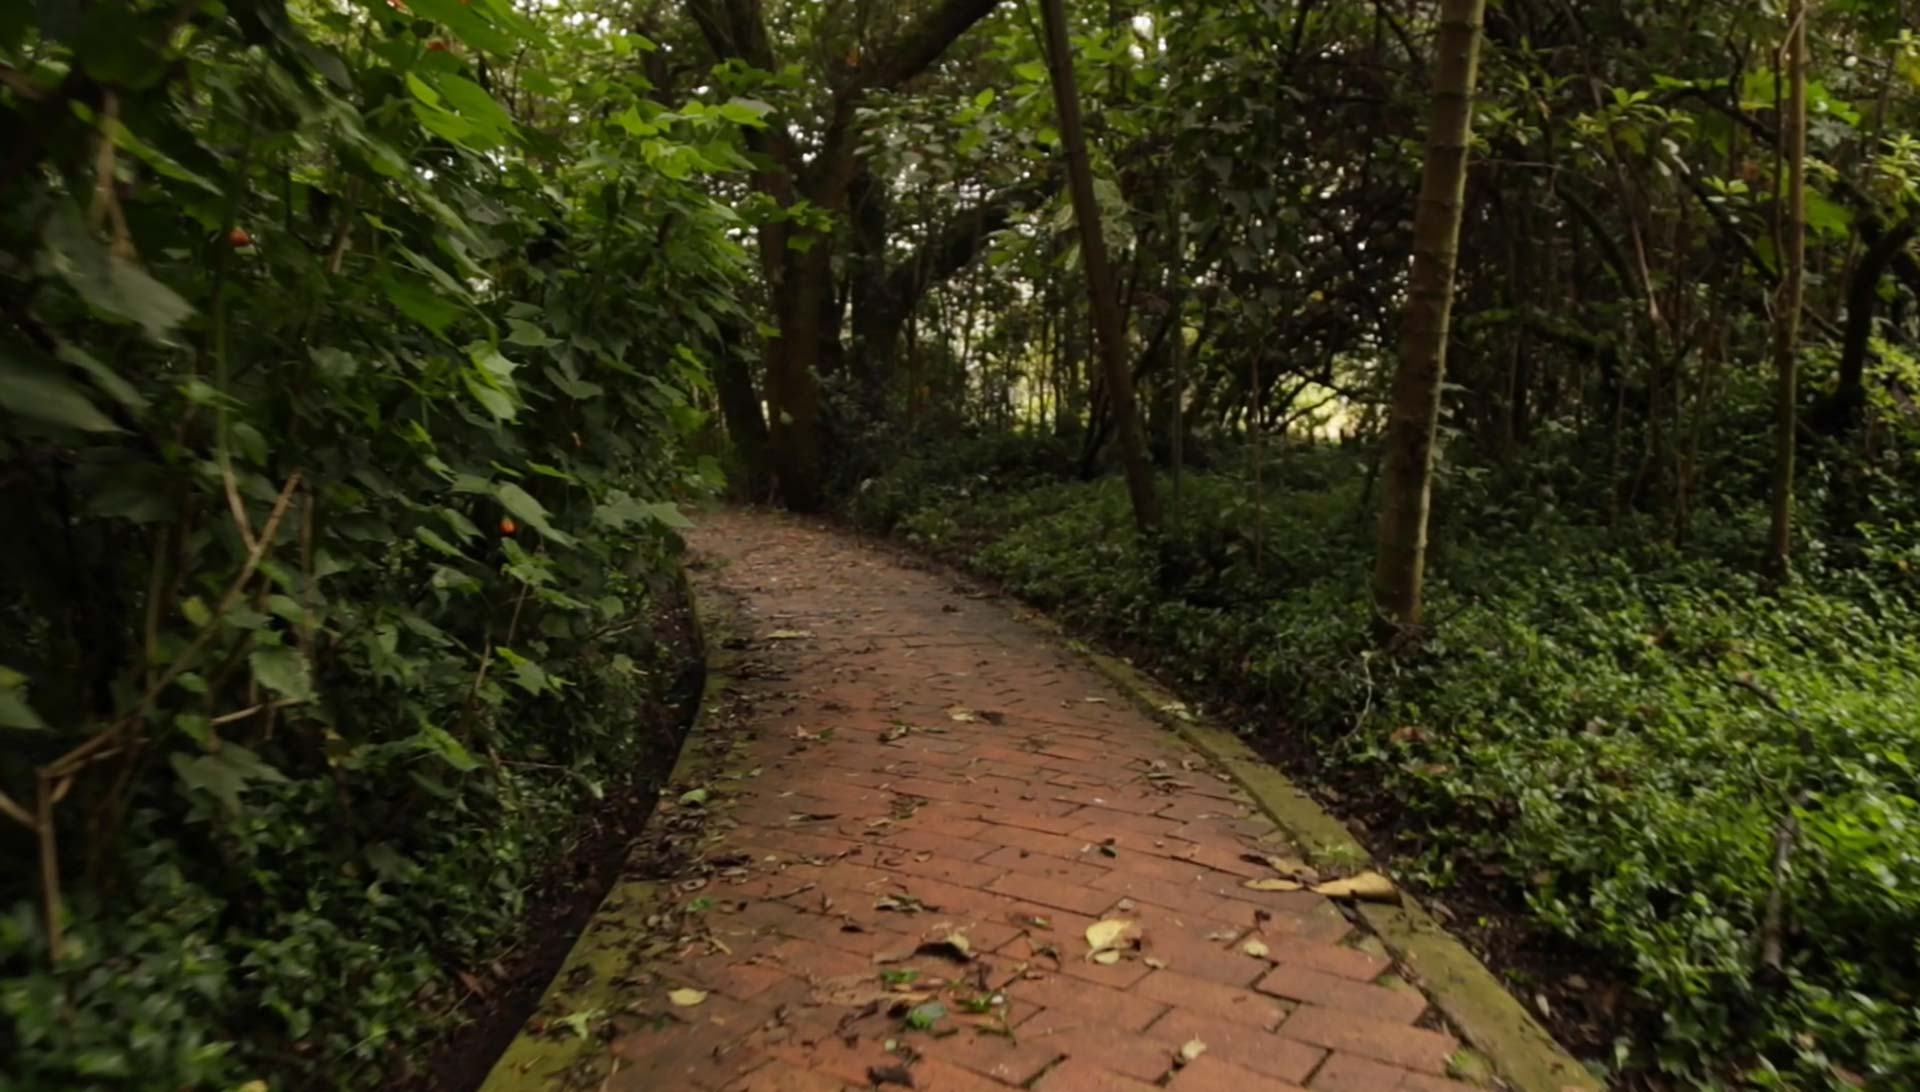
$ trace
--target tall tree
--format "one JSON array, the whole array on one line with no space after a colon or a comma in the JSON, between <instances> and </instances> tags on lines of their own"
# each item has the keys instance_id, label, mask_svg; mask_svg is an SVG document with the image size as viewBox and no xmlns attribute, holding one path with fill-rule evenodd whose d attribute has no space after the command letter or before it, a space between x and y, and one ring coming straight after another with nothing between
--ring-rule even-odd
<instances>
[{"instance_id":1,"label":"tall tree","mask_svg":"<svg viewBox=\"0 0 1920 1092\"><path fill-rule=\"evenodd\" d=\"M1070 196L1076 217L1103 372L1117 428L1123 466L1137 527L1150 531L1160 524L1160 511L1147 454L1145 435L1137 410L1132 375L1125 358L1124 332L1118 299L1102 231L1068 37L1063 0L1042 0L1046 56L1068 165Z\"/></svg>"},{"instance_id":2,"label":"tall tree","mask_svg":"<svg viewBox=\"0 0 1920 1092\"><path fill-rule=\"evenodd\" d=\"M825 81L831 88L815 139L805 140L795 132L792 117L771 116L749 143L764 165L755 178L755 188L797 216L771 219L759 229L760 258L779 334L763 340L770 458L783 503L796 510L815 510L823 500L825 472L822 438L820 371L824 344L839 342L833 302L834 230L797 215L809 209L844 218L859 166L863 106L874 93L897 89L933 65L956 39L991 12L999 0L940 0L865 58L858 44L831 63ZM769 73L780 71L762 0L687 0L687 12L716 56Z\"/></svg>"},{"instance_id":3,"label":"tall tree","mask_svg":"<svg viewBox=\"0 0 1920 1092\"><path fill-rule=\"evenodd\" d=\"M1390 630L1417 624L1421 616L1435 436L1437 431L1471 135L1472 100L1476 84L1485 0L1443 0L1441 6L1428 142L1419 201L1414 223L1414 253L1385 439L1381 515L1372 590L1383 628Z\"/></svg>"},{"instance_id":4,"label":"tall tree","mask_svg":"<svg viewBox=\"0 0 1920 1092\"><path fill-rule=\"evenodd\" d=\"M1785 273L1776 310L1774 361L1776 372L1775 441L1768 560L1776 575L1785 573L1791 548L1797 419L1798 351L1805 278L1807 101L1807 8L1805 0L1790 0L1787 11L1788 26L1785 46L1787 86L1780 129L1781 153L1787 172L1787 192L1780 216Z\"/></svg>"}]
</instances>

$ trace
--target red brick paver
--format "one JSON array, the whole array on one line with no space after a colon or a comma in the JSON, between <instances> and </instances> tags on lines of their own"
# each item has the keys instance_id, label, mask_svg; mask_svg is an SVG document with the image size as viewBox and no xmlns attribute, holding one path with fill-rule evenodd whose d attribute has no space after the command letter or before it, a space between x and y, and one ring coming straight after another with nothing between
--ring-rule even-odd
<instances>
[{"instance_id":1,"label":"red brick paver","mask_svg":"<svg viewBox=\"0 0 1920 1092\"><path fill-rule=\"evenodd\" d=\"M1288 849L1249 798L1101 677L993 598L859 540L783 517L730 512L705 518L691 535L698 581L736 604L737 716L695 745L726 752L725 771L706 786L673 786L648 832L653 845L668 831L683 851L626 969L609 1048L620 1061L607 1089L853 1089L902 1073L934 1092L1169 1088L1183 1092L1407 1087L1443 1071L1452 1038L1414 1025L1426 1008L1419 995L1372 984L1390 964L1340 942L1352 935L1340 911L1311 893L1261 893L1242 884L1265 871L1258 857ZM1092 962L1084 930L1099 919L1127 919L1139 934L1114 962ZM945 1011L919 1028L907 1012L932 1003ZM698 1004L673 1003L669 990L706 990ZM1207 1044L1192 1063L1175 1066L1181 1045ZM704 802L677 802L691 788L706 789Z\"/></svg>"}]
</instances>

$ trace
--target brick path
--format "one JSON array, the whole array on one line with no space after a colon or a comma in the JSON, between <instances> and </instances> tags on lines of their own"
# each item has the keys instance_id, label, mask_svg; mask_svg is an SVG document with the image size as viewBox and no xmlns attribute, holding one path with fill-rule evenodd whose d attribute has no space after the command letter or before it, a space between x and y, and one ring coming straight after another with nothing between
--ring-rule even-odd
<instances>
[{"instance_id":1,"label":"brick path","mask_svg":"<svg viewBox=\"0 0 1920 1092\"><path fill-rule=\"evenodd\" d=\"M696 906L673 945L626 980L634 1013L611 1044L619 1068L605 1088L842 1092L892 1077L933 1092L1133 1090L1268 1092L1466 1089L1442 1076L1457 1041L1430 1025L1425 999L1352 929L1338 907L1311 893L1251 891L1242 881L1274 873L1243 855L1289 849L1243 794L1046 634L1017 620L1005 606L854 539L774 516L729 513L706 518L690 539L709 562L697 578L741 604L749 665L736 780L717 779L708 800L703 871L675 897ZM1091 960L1085 930L1101 918L1137 923L1139 943L1111 964ZM930 1030L910 1029L902 1011L930 1000L949 1010ZM963 935L970 963L916 944ZM709 992L699 1005L673 1007L666 993L686 986ZM1183 1067L1173 1064L1180 1047L1197 1039L1206 1049Z\"/></svg>"}]
</instances>

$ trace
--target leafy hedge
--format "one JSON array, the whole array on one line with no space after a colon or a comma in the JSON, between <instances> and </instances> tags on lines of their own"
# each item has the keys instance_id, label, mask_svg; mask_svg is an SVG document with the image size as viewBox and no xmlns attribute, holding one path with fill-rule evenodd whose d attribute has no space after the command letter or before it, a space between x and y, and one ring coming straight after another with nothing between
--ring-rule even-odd
<instances>
[{"instance_id":1,"label":"leafy hedge","mask_svg":"<svg viewBox=\"0 0 1920 1092\"><path fill-rule=\"evenodd\" d=\"M10 524L0 549L0 1059L0 1090L365 1087L452 1014L460 972L479 972L509 944L527 885L580 827L580 810L627 781L656 736L676 653L648 635L671 599L676 499L719 484L705 442L706 360L743 316L733 292L749 270L731 234L739 217L705 193L706 176L744 170L739 129L759 122L759 103L663 105L639 73L646 42L603 19L488 0L288 6L275 0L102 0L86 5L9 5L0 17L0 299L0 492Z\"/></svg>"},{"instance_id":2,"label":"leafy hedge","mask_svg":"<svg viewBox=\"0 0 1920 1092\"><path fill-rule=\"evenodd\" d=\"M1895 526L1881 527L1859 563L1772 591L1736 562L1732 542L1760 540L1759 528L1710 519L1688 555L1568 523L1553 505L1473 472L1457 471L1443 493L1431 609L1439 635L1413 652L1373 652L1364 602L1371 531L1359 458L1337 450L1286 453L1267 472L1270 494L1258 519L1247 482L1219 473L1187 479L1185 513L1160 543L1128 536L1127 497L1116 481L1060 483L1037 471L1052 459L1003 439L903 464L868 486L854 504L859 519L956 557L1056 613L1155 659L1167 674L1265 713L1245 732L1301 732L1330 771L1367 780L1404 809L1401 844L1427 850L1412 866L1437 887L1485 888L1489 870L1508 876L1540 923L1617 964L1637 989L1646 1034L1610 1060L1718 1083L1739 1077L1759 1088L1912 1088L1920 1077L1920 601L1920 549ZM1777 834L1789 812L1799 827L1782 881L1782 975L1761 964Z\"/></svg>"}]
</instances>

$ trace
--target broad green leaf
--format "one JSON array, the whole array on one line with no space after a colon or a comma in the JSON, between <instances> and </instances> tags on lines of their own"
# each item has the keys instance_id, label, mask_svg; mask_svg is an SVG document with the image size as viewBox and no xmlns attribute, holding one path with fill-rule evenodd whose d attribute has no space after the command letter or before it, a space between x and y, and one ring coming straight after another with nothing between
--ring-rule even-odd
<instances>
[{"instance_id":1,"label":"broad green leaf","mask_svg":"<svg viewBox=\"0 0 1920 1092\"><path fill-rule=\"evenodd\" d=\"M514 419L518 410L513 396L488 382L484 376L466 372L462 377L464 384L477 401L495 418L505 421Z\"/></svg>"},{"instance_id":2,"label":"broad green leaf","mask_svg":"<svg viewBox=\"0 0 1920 1092\"><path fill-rule=\"evenodd\" d=\"M288 780L280 771L263 761L257 753L237 743L223 741L213 753L197 757L175 752L170 762L183 784L190 790L203 792L214 797L230 812L238 812L241 794L251 785L284 783Z\"/></svg>"},{"instance_id":3,"label":"broad green leaf","mask_svg":"<svg viewBox=\"0 0 1920 1092\"><path fill-rule=\"evenodd\" d=\"M465 559L465 555L456 547L436 532L429 528L422 526L415 528L414 533L416 538L431 548L449 557L460 559Z\"/></svg>"},{"instance_id":4,"label":"broad green leaf","mask_svg":"<svg viewBox=\"0 0 1920 1092\"><path fill-rule=\"evenodd\" d=\"M433 725L423 725L418 738L424 750L441 758L458 772L465 773L478 768L481 764L462 743L444 730Z\"/></svg>"},{"instance_id":5,"label":"broad green leaf","mask_svg":"<svg viewBox=\"0 0 1920 1092\"><path fill-rule=\"evenodd\" d=\"M96 311L139 325L151 340L160 341L194 310L181 297L126 258L109 253L84 225L76 208L63 204L48 220L43 236L42 259Z\"/></svg>"},{"instance_id":6,"label":"broad green leaf","mask_svg":"<svg viewBox=\"0 0 1920 1092\"><path fill-rule=\"evenodd\" d=\"M416 280L387 277L380 280L380 287L389 300L404 314L425 326L436 335L442 335L461 315L462 308L438 296L422 282Z\"/></svg>"},{"instance_id":7,"label":"broad green leaf","mask_svg":"<svg viewBox=\"0 0 1920 1092\"><path fill-rule=\"evenodd\" d=\"M0 728L9 728L21 730L44 730L48 727L28 702L27 677L19 672L0 665Z\"/></svg>"},{"instance_id":8,"label":"broad green leaf","mask_svg":"<svg viewBox=\"0 0 1920 1092\"><path fill-rule=\"evenodd\" d=\"M263 686L286 698L298 701L309 700L315 695L308 662L297 649L285 647L269 647L255 649L248 658L254 677Z\"/></svg>"},{"instance_id":9,"label":"broad green leaf","mask_svg":"<svg viewBox=\"0 0 1920 1092\"><path fill-rule=\"evenodd\" d=\"M0 355L0 408L21 417L78 431L99 432L124 431L96 407L78 387L68 382L52 369L38 368Z\"/></svg>"},{"instance_id":10,"label":"broad green leaf","mask_svg":"<svg viewBox=\"0 0 1920 1092\"><path fill-rule=\"evenodd\" d=\"M545 331L525 320L510 317L507 321L511 331L507 340L513 344L535 348L542 348L560 343L546 335Z\"/></svg>"},{"instance_id":11,"label":"broad green leaf","mask_svg":"<svg viewBox=\"0 0 1920 1092\"><path fill-rule=\"evenodd\" d=\"M547 511L540 502L517 484L508 482L495 485L493 489L494 495L510 514L523 523L539 531L544 537L561 545L571 545L575 542L572 537L558 531L549 523Z\"/></svg>"}]
</instances>

